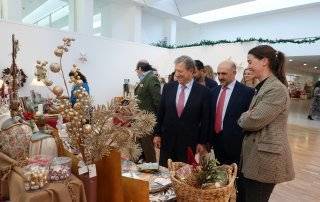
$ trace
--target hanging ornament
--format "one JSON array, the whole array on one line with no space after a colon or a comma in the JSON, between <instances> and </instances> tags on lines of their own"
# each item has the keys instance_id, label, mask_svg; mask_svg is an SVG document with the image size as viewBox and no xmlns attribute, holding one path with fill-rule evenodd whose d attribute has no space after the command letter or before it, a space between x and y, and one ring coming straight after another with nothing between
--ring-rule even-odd
<instances>
[{"instance_id":1,"label":"hanging ornament","mask_svg":"<svg viewBox=\"0 0 320 202\"><path fill-rule=\"evenodd\" d=\"M60 65L57 63L52 63L50 66L50 70L55 73L58 73L61 69Z\"/></svg>"},{"instance_id":2,"label":"hanging ornament","mask_svg":"<svg viewBox=\"0 0 320 202\"><path fill-rule=\"evenodd\" d=\"M63 88L59 86L55 86L53 89L53 93L58 97L62 95L63 93Z\"/></svg>"}]
</instances>

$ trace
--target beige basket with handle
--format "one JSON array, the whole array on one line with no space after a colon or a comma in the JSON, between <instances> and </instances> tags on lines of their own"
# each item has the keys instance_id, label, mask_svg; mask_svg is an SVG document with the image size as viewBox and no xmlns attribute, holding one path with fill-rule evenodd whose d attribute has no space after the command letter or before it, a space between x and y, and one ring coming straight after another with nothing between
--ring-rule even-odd
<instances>
[{"instance_id":1,"label":"beige basket with handle","mask_svg":"<svg viewBox=\"0 0 320 202\"><path fill-rule=\"evenodd\" d=\"M176 171L180 168L187 164L180 162L173 162L170 158L168 161L168 166L173 187L175 191L177 197L177 201L190 202L223 202L236 201L236 196L235 181L237 174L237 166L235 163L231 165L222 165L225 167L230 168L231 172L229 176L229 181L228 185L219 188L215 188L211 187L204 189L194 187L181 180L176 177Z\"/></svg>"}]
</instances>

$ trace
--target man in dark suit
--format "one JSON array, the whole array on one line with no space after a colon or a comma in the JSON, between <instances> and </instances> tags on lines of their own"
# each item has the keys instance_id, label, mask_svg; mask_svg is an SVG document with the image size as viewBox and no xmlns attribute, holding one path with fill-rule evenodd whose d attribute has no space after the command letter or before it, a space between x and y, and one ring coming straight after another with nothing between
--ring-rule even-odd
<instances>
[{"instance_id":1,"label":"man in dark suit","mask_svg":"<svg viewBox=\"0 0 320 202\"><path fill-rule=\"evenodd\" d=\"M216 81L211 79L206 76L206 72L203 63L199 60L195 60L195 67L194 79L200 84L205 86L210 90L212 90L219 85L217 83Z\"/></svg>"},{"instance_id":2,"label":"man in dark suit","mask_svg":"<svg viewBox=\"0 0 320 202\"><path fill-rule=\"evenodd\" d=\"M237 122L242 113L248 110L252 98L254 94L254 90L246 86L235 80L236 72L236 64L229 60L220 63L217 70L218 78L221 84L211 92L213 105L212 106L212 134L210 139L214 149L216 157L221 164L229 164L236 163L239 165L242 143L244 135L242 129Z\"/></svg>"},{"instance_id":3,"label":"man in dark suit","mask_svg":"<svg viewBox=\"0 0 320 202\"><path fill-rule=\"evenodd\" d=\"M209 110L210 93L208 89L193 80L193 75L195 67L194 62L189 56L180 56L175 61L175 76L177 80L169 83L164 86L161 98L159 110L157 117L157 123L155 131L154 143L157 148L160 148L160 165L167 166L167 161L170 157L174 161L178 161L187 162L187 151L189 146L194 152L204 152L205 148L204 145L208 139L208 134L210 133Z\"/></svg>"},{"instance_id":4,"label":"man in dark suit","mask_svg":"<svg viewBox=\"0 0 320 202\"><path fill-rule=\"evenodd\" d=\"M154 75L152 66L146 61L142 60L137 63L136 70L138 76L141 82L136 87L134 92L138 99L139 100L138 105L140 109L155 113L157 113L160 102L160 83L156 75ZM151 136L147 136L139 140L141 144L143 151L143 157L146 162L156 162L156 157L154 148L152 140L154 138Z\"/></svg>"}]
</instances>

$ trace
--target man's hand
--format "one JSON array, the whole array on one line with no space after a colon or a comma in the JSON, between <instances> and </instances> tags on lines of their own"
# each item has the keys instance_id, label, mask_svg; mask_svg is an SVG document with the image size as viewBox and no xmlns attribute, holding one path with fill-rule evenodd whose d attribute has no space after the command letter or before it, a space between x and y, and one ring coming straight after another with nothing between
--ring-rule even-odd
<instances>
[{"instance_id":1,"label":"man's hand","mask_svg":"<svg viewBox=\"0 0 320 202\"><path fill-rule=\"evenodd\" d=\"M205 145L199 144L198 144L196 148L196 153L199 153L200 155L201 156L207 153L208 153L206 148Z\"/></svg>"},{"instance_id":2,"label":"man's hand","mask_svg":"<svg viewBox=\"0 0 320 202\"><path fill-rule=\"evenodd\" d=\"M153 139L153 141L154 147L160 149L161 145L161 137L157 136L156 135Z\"/></svg>"}]
</instances>

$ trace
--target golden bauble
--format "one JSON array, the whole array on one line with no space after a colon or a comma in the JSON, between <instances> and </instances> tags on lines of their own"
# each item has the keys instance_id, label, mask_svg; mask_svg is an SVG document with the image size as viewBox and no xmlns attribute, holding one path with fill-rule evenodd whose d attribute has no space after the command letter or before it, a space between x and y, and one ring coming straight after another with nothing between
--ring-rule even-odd
<instances>
[{"instance_id":1,"label":"golden bauble","mask_svg":"<svg viewBox=\"0 0 320 202\"><path fill-rule=\"evenodd\" d=\"M81 104L79 103L75 103L74 108L74 109L79 110L81 109Z\"/></svg>"},{"instance_id":2,"label":"golden bauble","mask_svg":"<svg viewBox=\"0 0 320 202\"><path fill-rule=\"evenodd\" d=\"M47 86L51 86L53 83L51 80L47 79L45 79L43 83Z\"/></svg>"},{"instance_id":3,"label":"golden bauble","mask_svg":"<svg viewBox=\"0 0 320 202\"><path fill-rule=\"evenodd\" d=\"M55 86L53 89L53 93L58 97L62 95L63 93L63 88L59 86Z\"/></svg>"},{"instance_id":4,"label":"golden bauble","mask_svg":"<svg viewBox=\"0 0 320 202\"><path fill-rule=\"evenodd\" d=\"M50 70L55 73L58 73L61 69L60 65L57 63L52 63L50 66Z\"/></svg>"},{"instance_id":5,"label":"golden bauble","mask_svg":"<svg viewBox=\"0 0 320 202\"><path fill-rule=\"evenodd\" d=\"M83 132L87 134L91 133L92 129L91 125L89 124L85 124L83 127Z\"/></svg>"},{"instance_id":6,"label":"golden bauble","mask_svg":"<svg viewBox=\"0 0 320 202\"><path fill-rule=\"evenodd\" d=\"M82 85L83 83L84 82L80 79L76 80L76 82L77 85Z\"/></svg>"},{"instance_id":7,"label":"golden bauble","mask_svg":"<svg viewBox=\"0 0 320 202\"><path fill-rule=\"evenodd\" d=\"M77 98L80 98L80 100L83 96L82 92L81 94L80 92L77 96Z\"/></svg>"},{"instance_id":8,"label":"golden bauble","mask_svg":"<svg viewBox=\"0 0 320 202\"><path fill-rule=\"evenodd\" d=\"M63 53L63 49L60 49L58 48L54 50L54 54L58 57L62 57Z\"/></svg>"}]
</instances>

